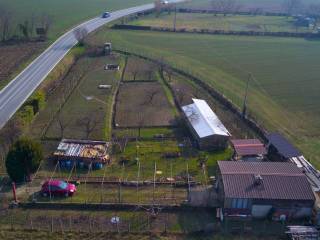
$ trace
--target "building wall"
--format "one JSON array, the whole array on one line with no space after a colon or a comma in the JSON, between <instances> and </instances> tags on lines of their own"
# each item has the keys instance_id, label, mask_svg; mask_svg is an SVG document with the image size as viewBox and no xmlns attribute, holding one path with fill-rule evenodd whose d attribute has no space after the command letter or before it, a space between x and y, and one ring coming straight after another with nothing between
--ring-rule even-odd
<instances>
[{"instance_id":1,"label":"building wall","mask_svg":"<svg viewBox=\"0 0 320 240\"><path fill-rule=\"evenodd\" d=\"M229 213L235 212L238 214L247 214L248 210L251 212L252 217L259 218L265 218L269 215L272 214L276 216L285 215L289 218L294 219L304 218L308 218L312 216L313 201L295 200L283 200L261 199L262 200L256 199L225 198L223 206Z\"/></svg>"}]
</instances>

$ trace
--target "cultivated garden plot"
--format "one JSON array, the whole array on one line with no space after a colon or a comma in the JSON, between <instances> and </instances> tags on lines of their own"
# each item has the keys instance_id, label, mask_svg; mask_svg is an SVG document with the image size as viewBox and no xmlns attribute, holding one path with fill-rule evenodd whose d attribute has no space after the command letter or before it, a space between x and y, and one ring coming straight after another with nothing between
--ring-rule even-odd
<instances>
[{"instance_id":1,"label":"cultivated garden plot","mask_svg":"<svg viewBox=\"0 0 320 240\"><path fill-rule=\"evenodd\" d=\"M148 62L140 58L134 57L129 57L127 62L126 69L124 76L123 81L155 81L156 77L156 73L157 67L154 63Z\"/></svg>"},{"instance_id":2,"label":"cultivated garden plot","mask_svg":"<svg viewBox=\"0 0 320 240\"><path fill-rule=\"evenodd\" d=\"M175 124L175 119L173 109L168 100L161 85L157 82L151 83L140 83L126 83L121 85L119 91L117 98L115 118L115 123L116 127L141 127L164 126L171 126Z\"/></svg>"},{"instance_id":3,"label":"cultivated garden plot","mask_svg":"<svg viewBox=\"0 0 320 240\"><path fill-rule=\"evenodd\" d=\"M120 76L120 72L110 71L103 70L106 63L119 63L120 58L94 57L85 57L80 59L65 78L63 84L59 86L49 98L50 105L38 117L33 124L33 126L42 127L43 131L44 137L49 139L62 137L64 138L87 139L101 140L108 136L110 122L106 124L111 117L112 98ZM110 89L100 89L98 85L109 85ZM63 93L73 88L69 95ZM37 131L37 128L30 130ZM58 106L61 106L61 110L59 110Z\"/></svg>"}]
</instances>

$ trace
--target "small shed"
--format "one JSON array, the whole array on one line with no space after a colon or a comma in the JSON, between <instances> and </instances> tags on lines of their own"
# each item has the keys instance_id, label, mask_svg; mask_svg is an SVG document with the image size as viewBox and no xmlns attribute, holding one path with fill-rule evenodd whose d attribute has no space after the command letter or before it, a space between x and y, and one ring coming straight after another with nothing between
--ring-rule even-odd
<instances>
[{"instance_id":1,"label":"small shed","mask_svg":"<svg viewBox=\"0 0 320 240\"><path fill-rule=\"evenodd\" d=\"M296 157L298 157L302 155L299 150L292 145L287 139L280 134L278 133L271 133L266 135L268 142L268 154L270 159L273 159L279 161L279 159L283 161L287 161L291 158Z\"/></svg>"},{"instance_id":2,"label":"small shed","mask_svg":"<svg viewBox=\"0 0 320 240\"><path fill-rule=\"evenodd\" d=\"M59 144L57 150L53 153L53 157L55 161L59 162L60 167L69 169L75 165L79 167L88 167L91 165L92 169L97 169L102 168L103 165L109 163L110 159L109 153L110 143L102 141L77 140L69 139L63 139Z\"/></svg>"},{"instance_id":3,"label":"small shed","mask_svg":"<svg viewBox=\"0 0 320 240\"><path fill-rule=\"evenodd\" d=\"M233 158L236 160L251 161L262 161L267 152L265 147L263 143L258 139L235 139L230 141L234 149L234 154Z\"/></svg>"},{"instance_id":4,"label":"small shed","mask_svg":"<svg viewBox=\"0 0 320 240\"><path fill-rule=\"evenodd\" d=\"M106 55L110 55L112 51L112 44L110 42L106 42L104 45L104 54Z\"/></svg>"}]
</instances>

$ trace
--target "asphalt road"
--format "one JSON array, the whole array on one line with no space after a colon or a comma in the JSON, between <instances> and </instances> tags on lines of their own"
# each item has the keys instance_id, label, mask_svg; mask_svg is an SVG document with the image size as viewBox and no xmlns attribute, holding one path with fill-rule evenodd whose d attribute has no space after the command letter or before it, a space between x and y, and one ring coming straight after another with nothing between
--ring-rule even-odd
<instances>
[{"instance_id":1,"label":"asphalt road","mask_svg":"<svg viewBox=\"0 0 320 240\"><path fill-rule=\"evenodd\" d=\"M14 114L23 104L52 70L77 42L72 31L81 26L86 28L90 33L107 23L128 15L145 11L154 8L154 4L147 4L145 5L139 6L113 12L109 18L105 18L97 17L81 24L67 32L58 39L47 49L26 68L0 92L0 130ZM181 2L181 0L172 0L169 2Z\"/></svg>"}]
</instances>

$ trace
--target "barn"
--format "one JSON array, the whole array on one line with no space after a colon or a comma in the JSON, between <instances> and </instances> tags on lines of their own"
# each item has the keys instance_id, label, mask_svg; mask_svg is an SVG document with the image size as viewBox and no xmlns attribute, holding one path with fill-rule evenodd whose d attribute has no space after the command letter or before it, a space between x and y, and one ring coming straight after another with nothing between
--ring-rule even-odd
<instances>
[{"instance_id":1,"label":"barn","mask_svg":"<svg viewBox=\"0 0 320 240\"><path fill-rule=\"evenodd\" d=\"M248 216L256 218L264 218L269 216L276 220L283 219L289 219L310 218L312 214L312 210L315 202L315 197L306 176L295 164L287 162L255 162L233 161L218 161L218 167L216 188L221 202L224 216L239 216L243 217Z\"/></svg>"},{"instance_id":2,"label":"barn","mask_svg":"<svg viewBox=\"0 0 320 240\"><path fill-rule=\"evenodd\" d=\"M214 112L212 110L209 106L205 100L197 99L192 99L194 103L182 107L185 118L187 125L191 132L193 137L196 141L199 148L203 150L217 150L226 148L228 144L228 141L231 135Z\"/></svg>"}]
</instances>

